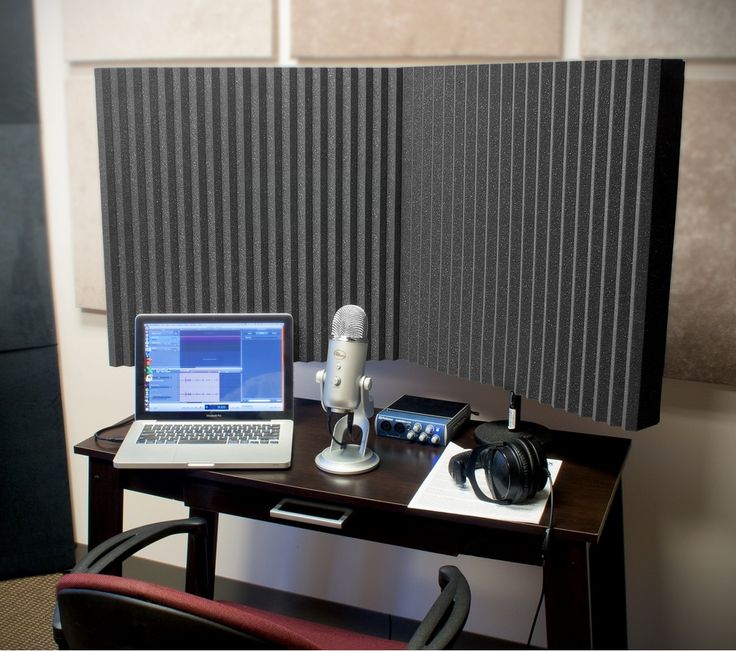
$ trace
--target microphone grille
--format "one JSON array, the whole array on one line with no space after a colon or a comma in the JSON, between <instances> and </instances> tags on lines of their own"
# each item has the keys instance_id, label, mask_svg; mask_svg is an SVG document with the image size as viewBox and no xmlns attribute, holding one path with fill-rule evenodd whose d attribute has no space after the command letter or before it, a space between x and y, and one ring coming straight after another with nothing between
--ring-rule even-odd
<instances>
[{"instance_id":1,"label":"microphone grille","mask_svg":"<svg viewBox=\"0 0 736 651\"><path fill-rule=\"evenodd\" d=\"M345 305L338 309L333 318L331 332L331 339L337 339L355 341L367 341L367 317L365 311L360 307L356 305Z\"/></svg>"}]
</instances>

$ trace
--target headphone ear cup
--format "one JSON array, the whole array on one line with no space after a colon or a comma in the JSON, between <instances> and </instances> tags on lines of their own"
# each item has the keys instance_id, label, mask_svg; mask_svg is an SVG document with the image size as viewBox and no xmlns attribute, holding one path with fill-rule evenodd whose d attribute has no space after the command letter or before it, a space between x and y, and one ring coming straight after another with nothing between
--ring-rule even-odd
<instances>
[{"instance_id":1,"label":"headphone ear cup","mask_svg":"<svg viewBox=\"0 0 736 651\"><path fill-rule=\"evenodd\" d=\"M514 503L517 499L517 495L519 491L518 482L519 471L515 453L510 448L508 443L500 442L489 450L483 460L487 481L496 499L506 503Z\"/></svg>"},{"instance_id":2,"label":"headphone ear cup","mask_svg":"<svg viewBox=\"0 0 736 651\"><path fill-rule=\"evenodd\" d=\"M448 468L451 475L457 485L462 487L466 483L467 477L467 465L472 451L466 451L453 456L450 460Z\"/></svg>"},{"instance_id":3,"label":"headphone ear cup","mask_svg":"<svg viewBox=\"0 0 736 651\"><path fill-rule=\"evenodd\" d=\"M548 462L542 444L536 439L530 436L528 439L528 445L533 456L534 460L533 469L534 485L535 487L534 494L544 488L548 479Z\"/></svg>"},{"instance_id":4,"label":"headphone ear cup","mask_svg":"<svg viewBox=\"0 0 736 651\"><path fill-rule=\"evenodd\" d=\"M530 436L522 436L516 441L519 451L524 450L524 455L527 462L528 475L527 479L528 485L528 491L526 499L533 497L538 491L544 488L547 480L547 460L540 443Z\"/></svg>"},{"instance_id":5,"label":"headphone ear cup","mask_svg":"<svg viewBox=\"0 0 736 651\"><path fill-rule=\"evenodd\" d=\"M514 503L522 502L527 499L533 494L532 489L532 460L529 454L527 447L521 439L514 439L508 442L508 448L514 461L511 465L511 474L512 478L509 498Z\"/></svg>"}]
</instances>

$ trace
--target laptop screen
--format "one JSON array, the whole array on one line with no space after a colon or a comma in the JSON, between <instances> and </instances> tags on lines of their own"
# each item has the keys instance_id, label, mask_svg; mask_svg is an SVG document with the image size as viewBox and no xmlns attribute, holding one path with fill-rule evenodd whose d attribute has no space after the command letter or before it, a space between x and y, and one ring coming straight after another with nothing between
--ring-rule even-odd
<instances>
[{"instance_id":1,"label":"laptop screen","mask_svg":"<svg viewBox=\"0 0 736 651\"><path fill-rule=\"evenodd\" d=\"M287 315L139 315L136 320L136 418L226 419L231 418L283 418L285 413L291 411L292 393L292 363L291 318Z\"/></svg>"}]
</instances>

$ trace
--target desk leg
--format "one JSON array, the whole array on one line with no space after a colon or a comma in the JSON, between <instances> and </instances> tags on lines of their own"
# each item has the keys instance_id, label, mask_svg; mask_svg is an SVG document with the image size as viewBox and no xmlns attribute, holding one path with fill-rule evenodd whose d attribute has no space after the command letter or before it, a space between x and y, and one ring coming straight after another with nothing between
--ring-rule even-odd
<instances>
[{"instance_id":1,"label":"desk leg","mask_svg":"<svg viewBox=\"0 0 736 651\"><path fill-rule=\"evenodd\" d=\"M550 553L544 569L547 640L549 648L579 648L620 649L627 648L626 596L625 587L622 493L619 485L598 544L592 545L585 543L556 543L553 538L550 545Z\"/></svg>"},{"instance_id":2,"label":"desk leg","mask_svg":"<svg viewBox=\"0 0 736 651\"><path fill-rule=\"evenodd\" d=\"M212 599L214 595L214 586L219 513L195 508L190 508L190 517L203 517L207 522L207 534L204 547L198 547L197 542L190 537L187 552L187 563L185 591L207 598Z\"/></svg>"},{"instance_id":3,"label":"desk leg","mask_svg":"<svg viewBox=\"0 0 736 651\"><path fill-rule=\"evenodd\" d=\"M622 490L619 483L599 544L591 546L589 557L591 606L593 631L593 647L601 649L624 649L628 646L627 629L625 575L623 525L623 509Z\"/></svg>"},{"instance_id":4,"label":"desk leg","mask_svg":"<svg viewBox=\"0 0 736 651\"><path fill-rule=\"evenodd\" d=\"M123 522L123 491L120 481L119 471L114 468L111 462L89 458L88 509L88 548L91 549L109 538L122 532ZM109 569L108 573L120 576L122 568L120 564Z\"/></svg>"},{"instance_id":5,"label":"desk leg","mask_svg":"<svg viewBox=\"0 0 736 651\"><path fill-rule=\"evenodd\" d=\"M589 593L588 558L588 543L558 543L554 538L550 542L549 553L544 566L545 604L547 635L547 646L551 649L577 649L592 648Z\"/></svg>"}]
</instances>

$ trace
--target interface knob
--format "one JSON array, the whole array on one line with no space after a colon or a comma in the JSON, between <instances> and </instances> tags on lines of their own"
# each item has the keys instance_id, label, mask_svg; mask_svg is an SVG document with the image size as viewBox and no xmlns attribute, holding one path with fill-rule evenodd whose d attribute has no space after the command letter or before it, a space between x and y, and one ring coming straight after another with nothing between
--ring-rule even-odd
<instances>
[{"instance_id":1,"label":"interface knob","mask_svg":"<svg viewBox=\"0 0 736 651\"><path fill-rule=\"evenodd\" d=\"M420 423L415 423L412 428L413 431L418 434L422 429L422 427Z\"/></svg>"},{"instance_id":2,"label":"interface knob","mask_svg":"<svg viewBox=\"0 0 736 651\"><path fill-rule=\"evenodd\" d=\"M440 442L440 436L437 434L433 434L430 440L430 442L434 445L438 445Z\"/></svg>"},{"instance_id":3,"label":"interface knob","mask_svg":"<svg viewBox=\"0 0 736 651\"><path fill-rule=\"evenodd\" d=\"M423 443L427 440L428 436L425 432L421 432L423 433L419 434L418 439L419 442Z\"/></svg>"}]
</instances>

